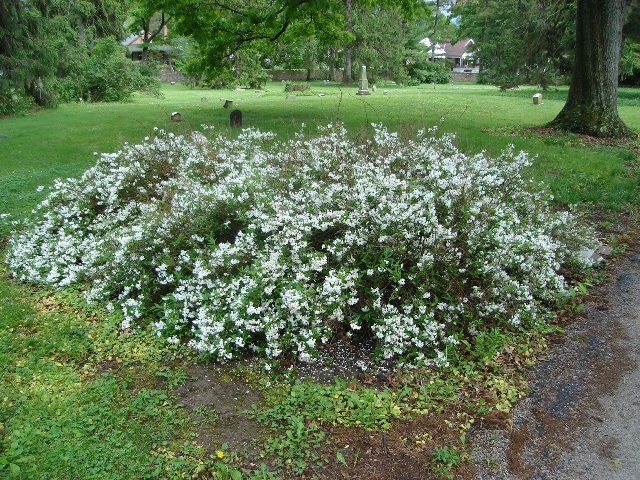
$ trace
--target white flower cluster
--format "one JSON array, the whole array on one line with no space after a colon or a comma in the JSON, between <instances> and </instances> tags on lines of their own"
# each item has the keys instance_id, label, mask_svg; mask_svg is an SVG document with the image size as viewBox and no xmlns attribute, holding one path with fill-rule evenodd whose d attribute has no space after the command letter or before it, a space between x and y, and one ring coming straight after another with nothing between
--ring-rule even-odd
<instances>
[{"instance_id":1,"label":"white flower cluster","mask_svg":"<svg viewBox=\"0 0 640 480\"><path fill-rule=\"evenodd\" d=\"M272 135L246 129L237 139L193 133L189 138L159 131L156 137L105 155L80 178L56 182L25 227L10 238L7 261L13 274L21 280L58 286L84 285L89 300L101 300L123 312L123 329L148 320L171 342L186 341L194 348L225 360L246 349L259 350L272 359L287 351L306 361L336 333L375 340L380 355L413 364L446 363L446 349L484 326L527 325L541 316L566 287L560 268L580 266L574 219L567 213L556 213L521 174L529 159L508 149L495 159L481 153L470 157L455 149L452 136L433 137L431 130L406 143L378 124L373 140L363 144L350 140L343 128L328 126L314 140L301 137L275 145Z\"/></svg>"}]
</instances>

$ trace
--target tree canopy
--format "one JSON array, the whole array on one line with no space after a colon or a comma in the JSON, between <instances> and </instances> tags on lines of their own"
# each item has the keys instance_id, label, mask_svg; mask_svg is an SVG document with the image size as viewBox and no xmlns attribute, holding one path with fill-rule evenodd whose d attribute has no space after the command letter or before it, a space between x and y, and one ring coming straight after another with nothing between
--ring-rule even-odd
<instances>
[{"instance_id":1,"label":"tree canopy","mask_svg":"<svg viewBox=\"0 0 640 480\"><path fill-rule=\"evenodd\" d=\"M347 44L354 39L345 19L350 10L345 8L345 3L356 5L374 5L381 7L398 8L405 16L409 16L425 8L424 2L417 0L388 0L381 2L372 2L368 0L289 0L243 0L239 1L225 0L217 0L205 3L195 0L149 0L156 10L165 12L172 17L173 27L177 33L191 36L197 43L203 56L203 66L210 70L220 69L236 52L250 44L256 46L281 39L286 32L294 28L299 37L315 37L327 44Z\"/></svg>"},{"instance_id":2,"label":"tree canopy","mask_svg":"<svg viewBox=\"0 0 640 480\"><path fill-rule=\"evenodd\" d=\"M571 70L575 40L575 24L576 6L574 1L558 0L470 0L455 7L454 11L459 17L461 22L460 29L462 35L473 38L484 69L480 80L505 88L509 88L522 84L539 84L544 88L550 84L563 79Z\"/></svg>"}]
</instances>

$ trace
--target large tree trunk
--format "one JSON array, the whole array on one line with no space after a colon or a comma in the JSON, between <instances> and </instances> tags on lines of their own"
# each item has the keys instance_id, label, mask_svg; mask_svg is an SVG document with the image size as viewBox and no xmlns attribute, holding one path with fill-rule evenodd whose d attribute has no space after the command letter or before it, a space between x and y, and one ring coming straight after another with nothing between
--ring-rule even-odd
<instances>
[{"instance_id":1,"label":"large tree trunk","mask_svg":"<svg viewBox=\"0 0 640 480\"><path fill-rule=\"evenodd\" d=\"M330 47L329 50L328 62L329 64L329 79L332 81L336 81L336 51L335 47Z\"/></svg>"},{"instance_id":2,"label":"large tree trunk","mask_svg":"<svg viewBox=\"0 0 640 480\"><path fill-rule=\"evenodd\" d=\"M143 64L147 65L148 51L148 45L151 38L150 27L150 19L145 19L141 19L141 23L143 27L143 43L141 60Z\"/></svg>"},{"instance_id":3,"label":"large tree trunk","mask_svg":"<svg viewBox=\"0 0 640 480\"><path fill-rule=\"evenodd\" d=\"M343 78L343 82L347 84L351 84L353 80L352 73L352 62L353 48L351 44L350 44L345 47L345 62ZM344 13L345 31L350 33L352 31L351 18L351 11L352 5L351 0L343 0L344 9Z\"/></svg>"},{"instance_id":4,"label":"large tree trunk","mask_svg":"<svg viewBox=\"0 0 640 480\"><path fill-rule=\"evenodd\" d=\"M434 21L433 30L431 37L431 42L432 46L431 51L431 61L434 62L436 61L435 56L437 33L438 22L440 13L440 1L436 0L435 5Z\"/></svg>"},{"instance_id":5,"label":"large tree trunk","mask_svg":"<svg viewBox=\"0 0 640 480\"><path fill-rule=\"evenodd\" d=\"M617 137L626 135L628 131L625 125L619 117L617 109L617 94L620 54L622 45L622 31L624 19L625 0L577 0L576 46L573 72L567 100L563 109L549 126L574 132L603 137Z\"/></svg>"},{"instance_id":6,"label":"large tree trunk","mask_svg":"<svg viewBox=\"0 0 640 480\"><path fill-rule=\"evenodd\" d=\"M352 46L347 46L345 50L345 64L343 78L344 83L349 84L353 83L352 68Z\"/></svg>"}]
</instances>

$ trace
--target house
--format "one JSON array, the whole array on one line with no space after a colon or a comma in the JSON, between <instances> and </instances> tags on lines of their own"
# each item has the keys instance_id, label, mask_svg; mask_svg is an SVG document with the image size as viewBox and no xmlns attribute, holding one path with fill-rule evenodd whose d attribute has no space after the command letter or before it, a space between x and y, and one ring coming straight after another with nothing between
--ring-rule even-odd
<instances>
[{"instance_id":1,"label":"house","mask_svg":"<svg viewBox=\"0 0 640 480\"><path fill-rule=\"evenodd\" d=\"M131 60L136 61L141 61L143 56L144 32L131 34L130 36L120 42L120 43L128 49ZM164 62L170 63L170 58L169 54L172 50L171 45L161 44L153 45L153 38L150 39L149 51L154 52L159 52L161 55ZM165 25L161 31L162 38L165 40L168 34L167 28Z\"/></svg>"},{"instance_id":2,"label":"house","mask_svg":"<svg viewBox=\"0 0 640 480\"><path fill-rule=\"evenodd\" d=\"M474 52L474 46L475 42L470 38L461 39L453 44L447 41L436 42L433 58L431 58L432 46L431 40L428 37L421 40L420 44L427 48L428 55L427 59L431 61L442 59L447 60L451 66L451 71L459 73L479 73L479 61Z\"/></svg>"}]
</instances>

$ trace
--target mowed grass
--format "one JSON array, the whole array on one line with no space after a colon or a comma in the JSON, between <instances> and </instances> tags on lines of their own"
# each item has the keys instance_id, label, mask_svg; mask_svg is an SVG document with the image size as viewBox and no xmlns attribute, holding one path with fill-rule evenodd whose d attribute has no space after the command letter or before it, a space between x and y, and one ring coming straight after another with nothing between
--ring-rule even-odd
<instances>
[{"instance_id":1,"label":"mowed grass","mask_svg":"<svg viewBox=\"0 0 640 480\"><path fill-rule=\"evenodd\" d=\"M511 143L535 156L531 176L546 183L560 205L577 204L600 211L632 209L638 202L637 156L633 147L586 144L576 136L538 136L521 129L547 123L562 109L566 88L546 93L544 105L537 107L531 103L532 87L504 93L492 87L471 85L402 88L380 86L372 96L357 97L354 89L315 82L310 95L287 99L282 84L269 84L266 91L213 91L166 85L161 98L136 96L131 103L103 104L73 104L24 116L0 119L0 214L11 214L10 219L22 218L45 196L35 188L51 183L54 178L79 175L94 162L94 153L118 149L124 141L135 142L153 134L154 126L182 134L207 124L228 135L238 135L228 127L229 110L223 110L221 98L230 98L243 113L244 126L277 132L280 138L290 137L305 124L304 131L311 136L318 126L341 120L354 135L365 137L371 133L371 123L382 123L408 137L420 129L438 125L444 131L456 132L458 146L466 152L485 150L496 153ZM0 268L0 478L182 478L215 471L218 478L233 478L219 458L193 444L193 420L172 396L172 386L185 380L185 354L145 332L122 336L117 334L118 318L98 309L88 309L75 293L52 294L16 284ZM631 128L640 130L640 90L621 90L620 114ZM0 220L0 244L5 240L11 225ZM181 111L183 122L171 123L169 113Z\"/></svg>"},{"instance_id":2,"label":"mowed grass","mask_svg":"<svg viewBox=\"0 0 640 480\"><path fill-rule=\"evenodd\" d=\"M631 149L606 146L584 146L570 137L520 135L517 129L542 125L554 118L563 105L566 89L548 92L543 106L533 106L531 99L534 89L525 87L505 94L494 87L468 84L403 88L381 86L371 96L355 96L355 88L313 83L311 95L287 99L282 84L270 83L265 91L218 91L191 89L181 85L165 85L162 98L136 96L131 103L99 104L67 104L55 109L0 120L0 212L22 215L42 197L35 190L37 186L49 183L53 178L77 175L94 162L93 152L114 151L126 141L136 142L153 133L154 126L181 133L200 128L202 124L212 125L225 134L238 134L227 126L229 111L222 108L221 98L230 98L243 113L244 126L276 132L280 138L290 137L305 124L305 131L311 136L317 126L332 123L339 119L356 135L371 133L371 123L381 123L406 135L437 125L444 131L456 132L458 146L468 153L485 149L495 154L511 143L535 156L532 176L546 183L561 205L587 203L606 209L623 209L637 200L637 179L625 165L636 160ZM640 129L640 90L624 89L621 93L620 115L632 129ZM183 122L173 124L168 117L172 111L181 111Z\"/></svg>"}]
</instances>

